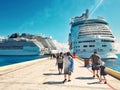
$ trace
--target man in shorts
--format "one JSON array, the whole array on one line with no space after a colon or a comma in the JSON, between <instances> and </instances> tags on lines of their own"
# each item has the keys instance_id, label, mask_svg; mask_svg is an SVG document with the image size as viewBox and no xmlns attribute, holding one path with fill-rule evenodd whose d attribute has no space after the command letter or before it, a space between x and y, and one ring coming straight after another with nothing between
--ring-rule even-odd
<instances>
[{"instance_id":1,"label":"man in shorts","mask_svg":"<svg viewBox=\"0 0 120 90\"><path fill-rule=\"evenodd\" d=\"M57 61L59 74L63 73L62 72L63 66L63 61L64 57L62 51L57 57Z\"/></svg>"},{"instance_id":2,"label":"man in shorts","mask_svg":"<svg viewBox=\"0 0 120 90\"><path fill-rule=\"evenodd\" d=\"M93 55L91 55L90 59L89 59L92 65L93 75L94 78L95 76L95 74L98 78L99 77L98 73L100 68L101 59L99 55L97 54L97 50L96 52L95 50ZM96 74L95 73L96 71Z\"/></svg>"}]
</instances>

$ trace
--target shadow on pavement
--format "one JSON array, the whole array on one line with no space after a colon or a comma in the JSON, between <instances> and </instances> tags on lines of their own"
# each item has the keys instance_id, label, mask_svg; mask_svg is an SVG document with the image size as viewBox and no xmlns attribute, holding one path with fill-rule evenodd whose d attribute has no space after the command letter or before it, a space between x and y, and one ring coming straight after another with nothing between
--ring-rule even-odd
<instances>
[{"instance_id":1,"label":"shadow on pavement","mask_svg":"<svg viewBox=\"0 0 120 90\"><path fill-rule=\"evenodd\" d=\"M88 85L95 84L102 84L99 82L100 81L96 82L87 83Z\"/></svg>"},{"instance_id":2,"label":"shadow on pavement","mask_svg":"<svg viewBox=\"0 0 120 90\"><path fill-rule=\"evenodd\" d=\"M53 75L60 75L57 73L45 73L42 75L48 75L46 76Z\"/></svg>"},{"instance_id":3,"label":"shadow on pavement","mask_svg":"<svg viewBox=\"0 0 120 90\"><path fill-rule=\"evenodd\" d=\"M49 81L47 82L42 83L45 84L50 84L48 85L57 84L63 84L63 82L61 81Z\"/></svg>"},{"instance_id":4,"label":"shadow on pavement","mask_svg":"<svg viewBox=\"0 0 120 90\"><path fill-rule=\"evenodd\" d=\"M92 77L76 77L78 78L74 78L77 79L95 79Z\"/></svg>"}]
</instances>

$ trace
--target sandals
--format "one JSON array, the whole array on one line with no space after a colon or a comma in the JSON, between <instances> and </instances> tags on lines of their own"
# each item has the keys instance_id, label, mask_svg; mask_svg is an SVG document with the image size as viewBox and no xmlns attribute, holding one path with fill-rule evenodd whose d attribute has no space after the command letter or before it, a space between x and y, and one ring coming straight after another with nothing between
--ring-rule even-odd
<instances>
[{"instance_id":1,"label":"sandals","mask_svg":"<svg viewBox=\"0 0 120 90\"><path fill-rule=\"evenodd\" d=\"M99 75L97 74L96 75L99 79Z\"/></svg>"},{"instance_id":2,"label":"sandals","mask_svg":"<svg viewBox=\"0 0 120 90\"><path fill-rule=\"evenodd\" d=\"M105 84L107 84L106 80L104 83Z\"/></svg>"},{"instance_id":3,"label":"sandals","mask_svg":"<svg viewBox=\"0 0 120 90\"><path fill-rule=\"evenodd\" d=\"M63 83L65 83L67 79L64 79Z\"/></svg>"},{"instance_id":4,"label":"sandals","mask_svg":"<svg viewBox=\"0 0 120 90\"><path fill-rule=\"evenodd\" d=\"M68 80L69 83L71 80Z\"/></svg>"},{"instance_id":5,"label":"sandals","mask_svg":"<svg viewBox=\"0 0 120 90\"><path fill-rule=\"evenodd\" d=\"M65 83L67 80L68 79L64 79L63 83ZM71 80L68 80L69 83Z\"/></svg>"}]
</instances>

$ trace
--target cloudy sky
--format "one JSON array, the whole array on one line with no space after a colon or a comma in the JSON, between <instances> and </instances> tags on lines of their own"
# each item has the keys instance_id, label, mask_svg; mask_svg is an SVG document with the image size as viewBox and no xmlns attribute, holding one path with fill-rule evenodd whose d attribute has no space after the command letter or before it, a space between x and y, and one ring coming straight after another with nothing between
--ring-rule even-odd
<instances>
[{"instance_id":1,"label":"cloudy sky","mask_svg":"<svg viewBox=\"0 0 120 90\"><path fill-rule=\"evenodd\" d=\"M97 16L101 16L105 18L108 22L113 33L116 38L116 47L120 47L120 37L119 33L120 25L119 26L120 18L120 11L119 13L120 0L0 0L0 36L4 36L6 37L11 34L16 32L21 34L22 33L28 33L38 35L42 33L43 34L47 36L53 36L51 37L59 43L60 43L64 44L68 42L68 35L70 31L70 27L69 22L70 24L70 18L77 16L79 16L87 9L89 9L90 13L90 18L96 18Z\"/></svg>"}]
</instances>

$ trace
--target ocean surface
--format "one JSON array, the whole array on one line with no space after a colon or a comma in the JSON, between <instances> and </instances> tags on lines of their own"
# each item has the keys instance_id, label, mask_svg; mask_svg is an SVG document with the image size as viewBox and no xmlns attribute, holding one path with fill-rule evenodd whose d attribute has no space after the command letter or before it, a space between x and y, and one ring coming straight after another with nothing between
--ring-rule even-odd
<instances>
[{"instance_id":1,"label":"ocean surface","mask_svg":"<svg viewBox=\"0 0 120 90\"><path fill-rule=\"evenodd\" d=\"M23 62L29 61L37 59L44 57L45 56L0 56L0 66L4 66L18 63Z\"/></svg>"},{"instance_id":2,"label":"ocean surface","mask_svg":"<svg viewBox=\"0 0 120 90\"><path fill-rule=\"evenodd\" d=\"M45 56L0 56L0 66L4 66L13 64L27 61L38 59L43 57ZM105 66L120 72L120 54L117 54L118 58L119 59L110 59L102 60L105 62Z\"/></svg>"},{"instance_id":3,"label":"ocean surface","mask_svg":"<svg viewBox=\"0 0 120 90\"><path fill-rule=\"evenodd\" d=\"M115 70L120 72L120 54L117 54L118 58L116 59L112 59L102 60L105 62L105 66Z\"/></svg>"}]
</instances>

